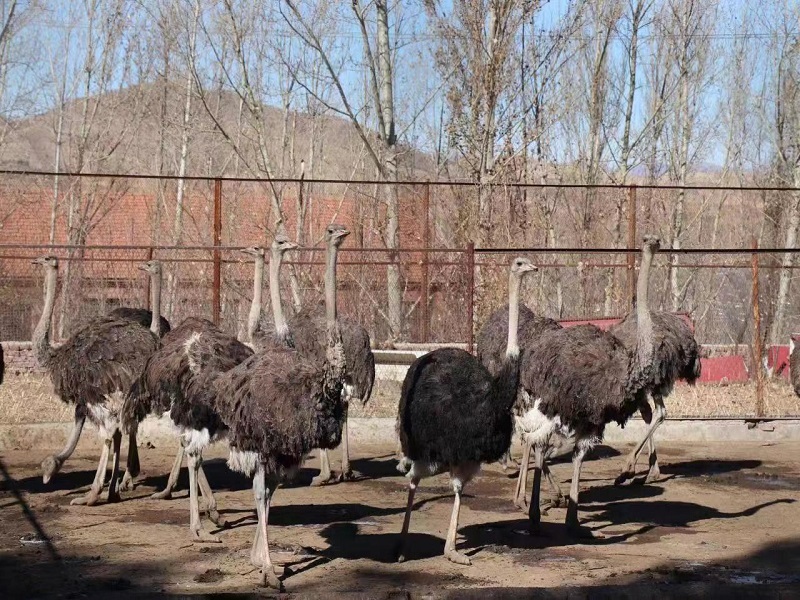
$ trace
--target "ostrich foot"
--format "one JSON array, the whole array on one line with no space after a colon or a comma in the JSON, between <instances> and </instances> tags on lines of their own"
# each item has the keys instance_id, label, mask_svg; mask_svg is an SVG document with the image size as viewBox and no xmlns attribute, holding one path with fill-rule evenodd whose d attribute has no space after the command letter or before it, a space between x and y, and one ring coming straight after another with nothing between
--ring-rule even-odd
<instances>
[{"instance_id":1,"label":"ostrich foot","mask_svg":"<svg viewBox=\"0 0 800 600\"><path fill-rule=\"evenodd\" d=\"M135 490L135 484L133 478L130 474L130 472L126 470L124 474L123 478L118 488L120 492L129 492Z\"/></svg>"},{"instance_id":2,"label":"ostrich foot","mask_svg":"<svg viewBox=\"0 0 800 600\"><path fill-rule=\"evenodd\" d=\"M553 508L563 508L566 504L563 494L556 497L549 499L545 501L540 504L541 513L544 515L548 514L549 510Z\"/></svg>"},{"instance_id":3,"label":"ostrich foot","mask_svg":"<svg viewBox=\"0 0 800 600\"><path fill-rule=\"evenodd\" d=\"M153 493L150 497L151 499L168 500L172 499L172 490L168 488L161 491Z\"/></svg>"},{"instance_id":4,"label":"ostrich foot","mask_svg":"<svg viewBox=\"0 0 800 600\"><path fill-rule=\"evenodd\" d=\"M351 469L346 470L348 471L343 471L336 479L337 482L355 481L362 478L362 474L354 471Z\"/></svg>"},{"instance_id":5,"label":"ostrich foot","mask_svg":"<svg viewBox=\"0 0 800 600\"><path fill-rule=\"evenodd\" d=\"M207 515L209 519L212 523L218 527L225 527L227 524L226 520L220 515L217 509L207 509Z\"/></svg>"},{"instance_id":6,"label":"ostrich foot","mask_svg":"<svg viewBox=\"0 0 800 600\"><path fill-rule=\"evenodd\" d=\"M196 530L192 530L191 533L192 541L199 543L221 543L220 538L214 535L207 532L201 528Z\"/></svg>"},{"instance_id":7,"label":"ostrich foot","mask_svg":"<svg viewBox=\"0 0 800 600\"><path fill-rule=\"evenodd\" d=\"M407 458L404 457L400 459L399 458L396 466L396 470L400 473L405 475L411 467L411 461Z\"/></svg>"},{"instance_id":8,"label":"ostrich foot","mask_svg":"<svg viewBox=\"0 0 800 600\"><path fill-rule=\"evenodd\" d=\"M470 559L465 555L461 553L454 549L444 551L444 556L450 561L457 564L468 566L472 564Z\"/></svg>"},{"instance_id":9,"label":"ostrich foot","mask_svg":"<svg viewBox=\"0 0 800 600\"><path fill-rule=\"evenodd\" d=\"M112 491L110 488L107 494L107 503L116 503L121 501L122 499L120 495L119 491Z\"/></svg>"},{"instance_id":10,"label":"ostrich foot","mask_svg":"<svg viewBox=\"0 0 800 600\"><path fill-rule=\"evenodd\" d=\"M652 483L661 479L661 475L660 468L657 461L651 467L645 480L645 483Z\"/></svg>"},{"instance_id":11,"label":"ostrich foot","mask_svg":"<svg viewBox=\"0 0 800 600\"><path fill-rule=\"evenodd\" d=\"M336 476L332 473L325 474L321 473L321 474L313 478L310 485L313 487L318 487L338 482Z\"/></svg>"},{"instance_id":12,"label":"ostrich foot","mask_svg":"<svg viewBox=\"0 0 800 600\"><path fill-rule=\"evenodd\" d=\"M626 466L626 467L616 478L614 482L614 486L621 486L629 480L635 477L635 470Z\"/></svg>"},{"instance_id":13,"label":"ostrich foot","mask_svg":"<svg viewBox=\"0 0 800 600\"><path fill-rule=\"evenodd\" d=\"M280 592L284 592L284 588L283 584L273 570L274 569L262 569L261 576L261 585L264 587L268 587L276 590Z\"/></svg>"},{"instance_id":14,"label":"ostrich foot","mask_svg":"<svg viewBox=\"0 0 800 600\"><path fill-rule=\"evenodd\" d=\"M516 507L523 512L527 514L529 509L528 506L527 500L524 498L516 498L514 502L515 507Z\"/></svg>"},{"instance_id":15,"label":"ostrich foot","mask_svg":"<svg viewBox=\"0 0 800 600\"><path fill-rule=\"evenodd\" d=\"M82 496L73 499L70 503L70 505L79 505L92 506L96 505L99 499L100 492L93 489L86 494Z\"/></svg>"}]
</instances>

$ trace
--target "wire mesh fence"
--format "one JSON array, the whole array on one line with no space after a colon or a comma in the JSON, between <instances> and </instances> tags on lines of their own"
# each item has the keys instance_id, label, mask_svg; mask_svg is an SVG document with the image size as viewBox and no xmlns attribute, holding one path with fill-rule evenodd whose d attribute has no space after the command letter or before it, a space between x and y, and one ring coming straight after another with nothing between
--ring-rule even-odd
<instances>
[{"instance_id":1,"label":"wire mesh fence","mask_svg":"<svg viewBox=\"0 0 800 600\"><path fill-rule=\"evenodd\" d=\"M782 284L791 288L798 271L785 263L778 233L765 234L770 206L792 199L796 191L737 188L663 188L539 186L493 186L487 191L474 185L407 183L390 186L374 182L214 180L91 176L7 174L0 178L0 341L27 341L42 309L43 272L30 260L47 253L60 258L59 291L53 332L61 340L93 318L118 306L148 306L148 279L136 266L153 257L164 265L162 312L174 324L189 316L205 316L243 339L253 291L253 259L239 250L248 245L268 246L277 231L285 231L303 246L288 255L281 283L283 302L290 312L322 301L323 231L329 222L344 222L352 231L339 260L339 304L342 315L367 327L376 349L401 344L470 344L487 316L506 301L508 263L520 252L530 257L541 269L524 287L521 299L537 313L563 320L592 320L601 324L630 310L640 233L654 233L672 240L670 208L682 201L688 214L680 248L659 253L650 283L651 308L689 314L717 386L681 390L680 415L756 415L753 384L756 363L753 291L753 256L757 257L761 323L758 329L770 369L784 360L790 334L800 330L800 304L790 292L778 303ZM768 382L764 410L773 415L800 415L800 403L788 387ZM493 211L488 232L477 207L486 193ZM763 247L754 255L749 244L757 231ZM265 282L263 315L270 322L269 297ZM476 250L472 239L483 239Z\"/></svg>"}]
</instances>

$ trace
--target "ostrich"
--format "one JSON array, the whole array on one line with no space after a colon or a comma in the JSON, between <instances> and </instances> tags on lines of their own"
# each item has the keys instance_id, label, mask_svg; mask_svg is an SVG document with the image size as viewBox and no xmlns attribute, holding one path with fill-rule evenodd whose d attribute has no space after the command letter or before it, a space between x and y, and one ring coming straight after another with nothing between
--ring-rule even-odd
<instances>
[{"instance_id":1,"label":"ostrich","mask_svg":"<svg viewBox=\"0 0 800 600\"><path fill-rule=\"evenodd\" d=\"M269 267L269 284L271 304L273 316L273 329L266 331L257 328L260 322L252 307L248 324L248 333L254 345L258 349L269 347L283 347L294 348L294 343L285 320L280 293L280 271L285 251L295 249L299 246L283 234L277 234L272 243ZM262 257L261 279L263 282L263 259Z\"/></svg>"},{"instance_id":2,"label":"ostrich","mask_svg":"<svg viewBox=\"0 0 800 600\"><path fill-rule=\"evenodd\" d=\"M338 248L349 232L341 225L329 225L326 232L327 255L325 280L326 330L326 357L320 361L289 348L273 348L257 353L236 367L218 375L211 386L203 386L199 391L214 396L210 401L229 428L230 454L228 464L231 469L253 476L253 487L258 517L258 524L251 552L251 562L262 569L262 583L280 590L281 584L275 573L270 559L267 529L271 499L278 485L298 468L311 449L336 447L341 440L344 411L343 395L345 360L336 307L336 265ZM187 344L187 357L195 370L208 372L214 368L205 365L204 356L211 356L205 334L199 334Z\"/></svg>"},{"instance_id":3,"label":"ostrich","mask_svg":"<svg viewBox=\"0 0 800 600\"><path fill-rule=\"evenodd\" d=\"M113 443L113 465L107 498L109 502L119 500L119 490L117 486L121 437L118 418L124 396L143 369L147 358L158 348L160 329L159 311L161 288L161 264L154 260L140 266L151 276L151 296L155 315L148 331L132 320L101 317L73 334L61 347L53 348L50 342L50 331L56 291L58 264L56 257L48 256L33 261L45 268L46 291L43 312L33 334L33 346L38 363L49 372L56 393L64 402L75 405L75 426L65 449L43 462L44 480L48 481L75 448L82 429L82 419L87 418L98 427L104 446L93 483L88 494L72 500L73 505L81 504L92 505L98 501L104 484L109 452ZM138 468L129 451L128 477L133 476ZM131 437L134 447L136 437Z\"/></svg>"},{"instance_id":4,"label":"ostrich","mask_svg":"<svg viewBox=\"0 0 800 600\"><path fill-rule=\"evenodd\" d=\"M66 446L56 455L47 456L42 463L43 479L45 485L58 472L63 464L71 455L74 451L81 435L86 420L85 405L78 403L75 407L72 428ZM152 312L146 309L126 307L119 307L109 312L106 316L111 318L127 320L134 322L145 328L150 328L152 324ZM119 489L123 491L132 487L131 475L139 471L138 452L135 436L129 440L128 467ZM170 323L161 315L160 320L160 336L164 335L170 331Z\"/></svg>"},{"instance_id":5,"label":"ostrich","mask_svg":"<svg viewBox=\"0 0 800 600\"><path fill-rule=\"evenodd\" d=\"M794 337L790 338L789 358L790 378L792 386L796 394L800 397L800 351L797 350Z\"/></svg>"},{"instance_id":6,"label":"ostrich","mask_svg":"<svg viewBox=\"0 0 800 600\"><path fill-rule=\"evenodd\" d=\"M443 556L456 564L471 565L469 558L456 550L456 535L463 487L479 470L481 463L497 461L508 450L513 432L512 408L516 399L519 378L520 350L518 343L519 308L518 303L520 283L525 273L537 270L528 259L516 258L511 265L509 280L509 312L505 358L494 376L478 359L463 350L451 348L437 349L415 360L410 367L404 380L399 407L399 431L403 453L412 462L406 477L410 479L407 505L401 533L399 560L405 560L405 548L415 492L421 478L449 471L455 498Z\"/></svg>"},{"instance_id":7,"label":"ostrich","mask_svg":"<svg viewBox=\"0 0 800 600\"><path fill-rule=\"evenodd\" d=\"M622 425L639 408L646 397L646 388L651 376L653 348L653 328L647 305L647 284L653 255L659 248L659 238L645 236L640 276L637 285L637 344L630 351L614 336L592 325L558 329L544 333L531 348L525 350L520 377L522 391L517 407L535 455L534 481L529 511L531 533L538 533L541 517L539 500L541 478L547 458L557 446L566 442L574 443L573 468L566 519L567 528L573 535L585 535L578 521L578 501L581 466L587 452L602 439L605 425L613 420Z\"/></svg>"},{"instance_id":8,"label":"ostrich","mask_svg":"<svg viewBox=\"0 0 800 600\"><path fill-rule=\"evenodd\" d=\"M614 482L618 485L634 476L637 458L647 442L650 466L645 482L650 482L660 478L660 470L657 457L654 436L655 431L665 419L664 398L671 393L676 380L684 380L692 386L701 375L701 366L699 346L686 322L674 314L650 311L652 322L654 349L652 360L652 378L647 387L647 391L652 398L655 409L655 418L646 400L639 409L648 427L645 436L629 456L621 473ZM631 351L635 348L637 337L637 318L634 310L618 324L608 330L616 337ZM647 275L640 270L640 278Z\"/></svg>"},{"instance_id":9,"label":"ostrich","mask_svg":"<svg viewBox=\"0 0 800 600\"><path fill-rule=\"evenodd\" d=\"M351 399L360 399L362 405L367 402L371 394L375 376L375 360L371 349L369 333L361 326L349 320L339 319L339 327L343 341L346 365L344 389L345 414L342 435L342 466L338 481L348 480L353 478L349 457L349 443L347 425L347 413ZM281 331L288 331L293 346L301 355L323 361L326 351L325 345L326 317L315 310L303 310L296 314L284 328L282 319L274 324L279 335L287 335ZM320 452L320 474L313 479L311 485L318 486L337 480L331 472L328 448L322 448ZM280 307L279 285L276 271L270 270L270 285L273 307Z\"/></svg>"},{"instance_id":10,"label":"ostrich","mask_svg":"<svg viewBox=\"0 0 800 600\"><path fill-rule=\"evenodd\" d=\"M477 340L477 357L492 374L496 375L501 367L505 348L503 339L508 326L509 309L507 305L495 311L487 320L480 331ZM553 319L538 316L523 304L520 308L519 329L519 345L524 351L537 342L538 338L545 332L560 329L561 325ZM525 495L530 457L530 447L523 422L517 420L516 427L523 443L523 457L518 474L514 501L516 506L526 510ZM559 487L550 473L548 468L545 473L554 496L549 506L559 506L563 496ZM510 451L505 458L503 466L505 471L510 460Z\"/></svg>"},{"instance_id":11,"label":"ostrich","mask_svg":"<svg viewBox=\"0 0 800 600\"><path fill-rule=\"evenodd\" d=\"M211 407L198 408L194 405L193 390L203 380L191 370L185 352L185 345L195 334L206 333L206 339L216 353L213 366L218 370L226 370L242 362L253 353L246 345L220 330L209 320L191 317L184 321L164 338L162 346L148 361L143 374L126 400L123 412L123 423L126 430L133 432L148 414L161 415L168 411L173 422L181 432L181 442L164 489L151 495L155 499L170 499L176 485L185 453L190 452L189 463L190 476L197 475L209 517L216 524L221 523L213 494L202 467L202 450L224 432L224 427ZM257 337L257 328L260 321L265 250L259 247L247 247L241 251L254 257L254 291L248 319L248 338L256 348L269 342ZM190 526L193 538L199 541L216 541L214 537L205 533L200 526L199 516ZM192 516L194 512L195 499L190 498ZM290 242L285 249L293 247Z\"/></svg>"}]
</instances>

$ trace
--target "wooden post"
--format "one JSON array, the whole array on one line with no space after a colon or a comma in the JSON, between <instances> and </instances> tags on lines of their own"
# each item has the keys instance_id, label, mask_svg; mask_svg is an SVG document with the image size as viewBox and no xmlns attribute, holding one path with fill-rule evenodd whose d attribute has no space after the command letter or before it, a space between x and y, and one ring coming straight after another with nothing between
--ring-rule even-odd
<instances>
[{"instance_id":1,"label":"wooden post","mask_svg":"<svg viewBox=\"0 0 800 600\"><path fill-rule=\"evenodd\" d=\"M422 330L422 342L426 343L430 341L429 291L429 254L428 249L430 245L429 222L430 184L426 182L423 197L424 226L423 235L423 249L424 247L422 269L421 296Z\"/></svg>"},{"instance_id":2,"label":"wooden post","mask_svg":"<svg viewBox=\"0 0 800 600\"><path fill-rule=\"evenodd\" d=\"M220 248L221 244L222 222L222 180L217 177L214 181L214 210L213 233L213 280L212 303L212 320L215 325L219 325L221 314L221 253Z\"/></svg>"},{"instance_id":3,"label":"wooden post","mask_svg":"<svg viewBox=\"0 0 800 600\"><path fill-rule=\"evenodd\" d=\"M764 373L762 364L763 354L761 335L761 322L759 296L759 260L758 255L755 251L752 255L752 294L753 328L753 367L756 374L756 398L755 417L763 417L765 413L764 398ZM752 249L758 250L758 240L753 236L752 243Z\"/></svg>"},{"instance_id":4,"label":"wooden post","mask_svg":"<svg viewBox=\"0 0 800 600\"><path fill-rule=\"evenodd\" d=\"M628 187L627 199L628 209L628 220L627 247L629 250L638 248L637 239L637 209L636 188L635 184ZM627 258L627 293L629 309L633 309L636 299L636 279L635 268L637 255L633 253L628 253Z\"/></svg>"},{"instance_id":5,"label":"wooden post","mask_svg":"<svg viewBox=\"0 0 800 600\"><path fill-rule=\"evenodd\" d=\"M467 351L472 353L474 345L474 307L475 285L475 245L472 241L467 244L466 253L467 285L467 306L468 328Z\"/></svg>"}]
</instances>

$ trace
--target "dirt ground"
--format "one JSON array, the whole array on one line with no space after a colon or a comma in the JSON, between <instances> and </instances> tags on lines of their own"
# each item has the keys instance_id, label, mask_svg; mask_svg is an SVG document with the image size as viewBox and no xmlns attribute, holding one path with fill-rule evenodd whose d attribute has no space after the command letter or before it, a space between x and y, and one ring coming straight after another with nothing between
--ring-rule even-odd
<instances>
[{"instance_id":1,"label":"dirt ground","mask_svg":"<svg viewBox=\"0 0 800 600\"><path fill-rule=\"evenodd\" d=\"M583 470L580 517L596 539L575 541L563 531L564 509L555 509L545 516L544 537L527 536L525 516L510 504L514 483L495 465L487 466L467 488L461 514L459 548L471 556L472 566L453 565L441 556L453 497L445 475L423 481L417 494L407 562L398 565L393 559L406 499L405 480L395 472L392 448L354 448L361 480L320 488L307 487L317 460L310 460L295 483L278 490L270 516L270 537L274 559L288 566L284 581L288 594L301 597L414 598L529 598L533 587L543 597L649 598L654 597L800 597L800 485L799 442L780 444L711 444L661 447L663 479L655 484L615 488L612 483L622 463L624 448L599 447ZM219 446L207 457L206 469L228 527L218 531L205 520L206 528L219 534L221 544L192 544L189 539L185 468L181 476L179 494L172 500L151 500L148 495L165 483L172 448L142 448L138 487L117 504L88 507L68 505L77 488L86 489L92 480L96 456L90 452L74 456L48 486L42 485L38 465L46 452L8 452L2 457L0 491L0 594L3 598L80 597L140 598L172 595L241 597L272 593L257 586L258 572L248 562L255 521L250 481L229 471L224 463L225 447ZM566 491L572 467L562 461L552 469Z\"/></svg>"}]
</instances>

